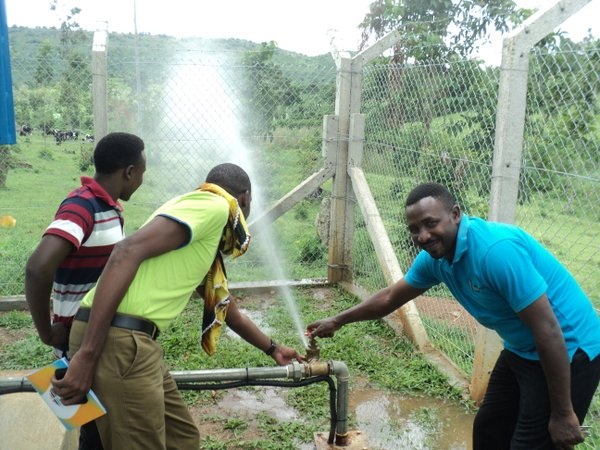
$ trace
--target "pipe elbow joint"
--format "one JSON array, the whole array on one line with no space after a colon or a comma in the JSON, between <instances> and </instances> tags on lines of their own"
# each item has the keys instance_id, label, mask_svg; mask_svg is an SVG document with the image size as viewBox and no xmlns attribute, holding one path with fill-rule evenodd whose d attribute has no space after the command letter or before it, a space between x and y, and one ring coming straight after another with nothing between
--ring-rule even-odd
<instances>
[{"instance_id":1,"label":"pipe elbow joint","mask_svg":"<svg viewBox=\"0 0 600 450\"><path fill-rule=\"evenodd\" d=\"M330 361L331 365L331 373L333 373L339 379L348 380L350 377L350 373L348 368L346 364L342 361Z\"/></svg>"}]
</instances>

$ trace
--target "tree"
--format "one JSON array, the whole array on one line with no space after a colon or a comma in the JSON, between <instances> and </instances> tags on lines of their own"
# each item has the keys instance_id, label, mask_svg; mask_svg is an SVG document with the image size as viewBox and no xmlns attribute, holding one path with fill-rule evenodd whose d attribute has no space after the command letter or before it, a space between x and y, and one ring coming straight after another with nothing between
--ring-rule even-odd
<instances>
[{"instance_id":1,"label":"tree","mask_svg":"<svg viewBox=\"0 0 600 450\"><path fill-rule=\"evenodd\" d=\"M61 110L61 114L66 124L70 129L81 128L82 123L87 122L88 128L92 121L86 119L91 116L91 72L87 63L81 54L75 52L70 55L68 61L68 65L59 84L59 102Z\"/></svg>"},{"instance_id":2,"label":"tree","mask_svg":"<svg viewBox=\"0 0 600 450\"><path fill-rule=\"evenodd\" d=\"M468 56L478 48L478 44L489 37L490 26L501 32L507 31L511 26L523 20L528 11L518 9L514 1L508 0L376 0L370 4L370 11L361 22L362 36L361 48L365 47L373 38L377 39L393 30L403 30L404 39L394 48L394 62L407 62L411 59L418 61L436 59L454 54L464 57Z\"/></svg>"},{"instance_id":3,"label":"tree","mask_svg":"<svg viewBox=\"0 0 600 450\"><path fill-rule=\"evenodd\" d=\"M393 65L387 75L388 92L392 95L403 88L403 84L407 81L405 74L409 67L420 66L418 77L423 80L420 85L427 85L435 95L423 95L425 102L418 105L423 121L427 124L434 120L431 112L439 109L429 103L443 101L441 78L445 76L447 65L452 61L469 56L489 34L488 30L492 27L499 31L506 31L511 24L520 22L527 12L517 8L513 0L491 0L487 1L467 0L377 0L370 4L370 9L360 25L362 29L362 48L372 41L378 39L393 30L402 30L402 39L394 46L391 61ZM388 111L389 125L405 123L408 113L401 105L396 111Z\"/></svg>"},{"instance_id":4,"label":"tree","mask_svg":"<svg viewBox=\"0 0 600 450\"><path fill-rule=\"evenodd\" d=\"M66 14L62 21L60 29L60 44L59 53L62 60L66 62L66 68L59 81L59 102L64 125L71 129L79 129L84 124L89 127L91 112L91 99L90 95L91 77L88 60L83 54L79 44L83 43L85 39L85 34L76 20L81 11L79 7L73 7ZM56 10L60 0L52 0L51 9Z\"/></svg>"},{"instance_id":5,"label":"tree","mask_svg":"<svg viewBox=\"0 0 600 450\"><path fill-rule=\"evenodd\" d=\"M521 179L521 190L526 198L532 192L552 193L564 201L565 188L562 173L573 173L589 175L591 180L596 176L600 154L598 140L598 118L600 114L600 51L600 40L589 35L580 42L574 42L558 33L547 38L533 52L530 63L525 141L523 158L525 169Z\"/></svg>"},{"instance_id":6,"label":"tree","mask_svg":"<svg viewBox=\"0 0 600 450\"><path fill-rule=\"evenodd\" d=\"M73 7L67 12L65 17L62 19L60 29L60 54L65 60L72 53L77 44L81 43L84 38L84 33L76 20L79 13L81 13L81 9L77 7ZM50 9L53 11L57 11L59 4L59 0L51 0Z\"/></svg>"},{"instance_id":7,"label":"tree","mask_svg":"<svg viewBox=\"0 0 600 450\"><path fill-rule=\"evenodd\" d=\"M474 167L485 167L491 158L493 143L495 85L497 74L483 68L475 58L468 59L488 37L492 29L503 32L522 20L529 12L517 9L513 0L375 0L370 5L370 10L360 25L362 29L361 49L393 30L399 30L401 38L392 49L392 56L373 63L365 80L364 104L367 115L380 118L379 130L367 123L368 130L378 133L376 139L391 143L394 153L394 163L427 173L429 177L441 176L440 181L451 183L455 189L467 188ZM386 134L395 134L395 139L386 139ZM435 124L444 121L444 127Z\"/></svg>"},{"instance_id":8,"label":"tree","mask_svg":"<svg viewBox=\"0 0 600 450\"><path fill-rule=\"evenodd\" d=\"M52 44L48 40L44 40L39 48L37 58L37 66L33 76L34 82L36 86L46 86L52 83L54 76L54 68L50 61L50 56L53 50Z\"/></svg>"},{"instance_id":9,"label":"tree","mask_svg":"<svg viewBox=\"0 0 600 450\"><path fill-rule=\"evenodd\" d=\"M297 88L293 86L291 81L283 72L280 66L271 60L277 47L274 41L261 43L259 51L246 51L243 56L243 63L245 74L243 93L247 113L245 128L248 134L266 139L272 138L275 118L285 116L287 107L299 101L299 93Z\"/></svg>"},{"instance_id":10,"label":"tree","mask_svg":"<svg viewBox=\"0 0 600 450\"><path fill-rule=\"evenodd\" d=\"M435 118L457 113L475 112L478 108L464 102L456 88L481 79L480 68L475 63L461 69L468 58L489 35L490 30L506 31L511 25L520 21L527 12L518 10L513 0L491 0L487 1L471 0L376 0L370 4L370 10L360 25L362 29L362 47L393 30L401 30L401 39L393 48L390 64L386 64L387 71L377 75L385 96L373 105L385 105L386 109L382 114L388 128L400 127L409 122L423 124L423 138L419 140L422 151L430 148L430 129ZM472 80L455 78L466 74L465 68L471 72ZM481 129L488 130L493 128L493 124L482 124Z\"/></svg>"}]
</instances>

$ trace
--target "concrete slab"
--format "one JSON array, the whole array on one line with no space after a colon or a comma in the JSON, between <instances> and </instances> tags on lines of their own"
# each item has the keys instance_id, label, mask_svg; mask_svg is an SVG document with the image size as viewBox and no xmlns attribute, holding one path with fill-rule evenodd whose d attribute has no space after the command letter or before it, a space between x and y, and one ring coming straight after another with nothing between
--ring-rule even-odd
<instances>
[{"instance_id":1,"label":"concrete slab","mask_svg":"<svg viewBox=\"0 0 600 450\"><path fill-rule=\"evenodd\" d=\"M347 432L345 445L328 444L329 432L318 432L314 434L315 444L315 450L368 450L369 446L366 435L358 430L351 430Z\"/></svg>"},{"instance_id":2,"label":"concrete slab","mask_svg":"<svg viewBox=\"0 0 600 450\"><path fill-rule=\"evenodd\" d=\"M25 392L0 395L0 450L77 450L79 430L67 431L38 394ZM2 376L18 377L26 374L21 372L2 372Z\"/></svg>"}]
</instances>

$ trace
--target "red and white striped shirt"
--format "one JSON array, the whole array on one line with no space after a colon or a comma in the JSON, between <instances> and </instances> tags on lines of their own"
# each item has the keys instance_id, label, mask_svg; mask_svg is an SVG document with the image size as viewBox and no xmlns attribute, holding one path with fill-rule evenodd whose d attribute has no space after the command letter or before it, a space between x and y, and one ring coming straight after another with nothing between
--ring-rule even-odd
<instances>
[{"instance_id":1,"label":"red and white striped shirt","mask_svg":"<svg viewBox=\"0 0 600 450\"><path fill-rule=\"evenodd\" d=\"M52 294L54 322L62 322L69 327L83 297L96 283L116 243L124 238L123 227L122 207L92 178L84 176L80 178L83 186L71 192L58 208L54 220L44 233L59 236L69 241L73 246L73 250L60 265L55 275Z\"/></svg>"}]
</instances>

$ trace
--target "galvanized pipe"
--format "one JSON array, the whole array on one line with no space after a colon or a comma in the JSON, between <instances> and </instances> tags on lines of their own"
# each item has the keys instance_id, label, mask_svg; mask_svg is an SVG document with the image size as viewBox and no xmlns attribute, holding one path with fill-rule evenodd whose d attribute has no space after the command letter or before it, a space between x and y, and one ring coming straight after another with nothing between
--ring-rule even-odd
<instances>
[{"instance_id":1,"label":"galvanized pipe","mask_svg":"<svg viewBox=\"0 0 600 450\"><path fill-rule=\"evenodd\" d=\"M0 395L13 393L26 392L36 392L32 385L26 377L0 377Z\"/></svg>"},{"instance_id":2,"label":"galvanized pipe","mask_svg":"<svg viewBox=\"0 0 600 450\"><path fill-rule=\"evenodd\" d=\"M286 366L245 368L223 369L198 370L178 371L171 371L171 375L176 382L200 382L233 381L284 378L290 378L296 380L304 378L304 371L300 363L294 362Z\"/></svg>"},{"instance_id":3,"label":"galvanized pipe","mask_svg":"<svg viewBox=\"0 0 600 450\"><path fill-rule=\"evenodd\" d=\"M328 375L333 375L337 378L335 438L335 444L343 446L348 445L347 440L348 391L349 377L349 371L345 363L338 361L329 361L316 360L306 363L299 363L295 361L286 366L228 369L195 370L189 371L171 371L171 375L177 383L194 382L239 381L254 381L285 378L298 381L312 377Z\"/></svg>"},{"instance_id":4,"label":"galvanized pipe","mask_svg":"<svg viewBox=\"0 0 600 450\"><path fill-rule=\"evenodd\" d=\"M260 380L277 379L291 379L297 382L314 377L333 375L337 377L336 407L337 412L333 411L331 415L335 414L335 444L342 446L348 445L347 433L348 391L349 372L347 366L342 361L329 361L316 360L302 363L294 361L286 366L264 367L252 367L228 369L195 370L187 371L171 371L172 378L178 383L226 382L225 381L253 382L260 385ZM26 377L0 377L0 395L21 392L35 392L34 388Z\"/></svg>"},{"instance_id":5,"label":"galvanized pipe","mask_svg":"<svg viewBox=\"0 0 600 450\"><path fill-rule=\"evenodd\" d=\"M348 437L347 423L348 409L348 401L349 371L345 363L338 361L331 361L332 369L332 373L337 377L337 414L336 433L335 444L341 446L345 446L349 444Z\"/></svg>"}]
</instances>

